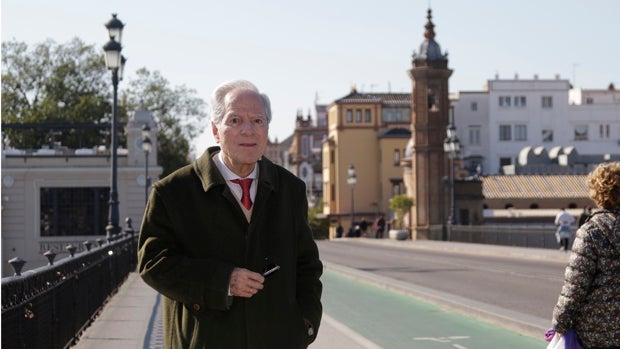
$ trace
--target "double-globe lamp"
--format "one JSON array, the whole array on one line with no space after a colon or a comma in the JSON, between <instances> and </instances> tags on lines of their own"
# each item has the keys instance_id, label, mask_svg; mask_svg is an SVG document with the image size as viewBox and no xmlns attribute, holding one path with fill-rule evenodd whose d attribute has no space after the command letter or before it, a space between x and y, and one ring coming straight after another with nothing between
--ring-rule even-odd
<instances>
[{"instance_id":1,"label":"double-globe lamp","mask_svg":"<svg viewBox=\"0 0 620 349\"><path fill-rule=\"evenodd\" d=\"M124 68L126 60L121 54L122 47L121 43L124 24L116 18L116 14L112 14L112 18L105 25L108 31L109 40L103 47L105 54L105 62L107 67L112 73L113 95L113 113L111 127L111 155L112 159L111 170L111 182L109 200L109 211L108 224L106 227L106 234L108 239L114 239L120 231L119 220L118 181L117 182L118 164L117 150L118 146L118 81L122 80Z\"/></svg>"}]
</instances>

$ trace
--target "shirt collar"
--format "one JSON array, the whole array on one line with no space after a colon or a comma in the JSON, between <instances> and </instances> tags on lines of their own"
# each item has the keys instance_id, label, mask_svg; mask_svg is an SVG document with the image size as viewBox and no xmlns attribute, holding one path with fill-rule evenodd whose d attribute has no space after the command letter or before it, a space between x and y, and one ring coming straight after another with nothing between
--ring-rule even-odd
<instances>
[{"instance_id":1,"label":"shirt collar","mask_svg":"<svg viewBox=\"0 0 620 349\"><path fill-rule=\"evenodd\" d=\"M222 159L222 151L220 151L213 158L216 165L220 171L225 180L229 181L234 179L241 178L232 171L228 168ZM252 171L246 178L256 179L257 175L257 165L255 164Z\"/></svg>"}]
</instances>

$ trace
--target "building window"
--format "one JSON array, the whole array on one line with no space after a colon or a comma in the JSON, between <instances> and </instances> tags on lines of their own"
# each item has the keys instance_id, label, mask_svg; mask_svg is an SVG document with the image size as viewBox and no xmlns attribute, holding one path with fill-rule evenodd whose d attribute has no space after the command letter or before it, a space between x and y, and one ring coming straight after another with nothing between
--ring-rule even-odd
<instances>
[{"instance_id":1,"label":"building window","mask_svg":"<svg viewBox=\"0 0 620 349\"><path fill-rule=\"evenodd\" d=\"M509 141L512 139L511 136L511 125L500 125L499 128L499 141Z\"/></svg>"},{"instance_id":2,"label":"building window","mask_svg":"<svg viewBox=\"0 0 620 349\"><path fill-rule=\"evenodd\" d=\"M437 101L437 97L435 93L436 92L429 88L427 91L427 95L428 109L430 111L437 111L438 109Z\"/></svg>"},{"instance_id":3,"label":"building window","mask_svg":"<svg viewBox=\"0 0 620 349\"><path fill-rule=\"evenodd\" d=\"M370 123L372 122L371 115L371 111L370 109L366 109L365 112L365 123Z\"/></svg>"},{"instance_id":4,"label":"building window","mask_svg":"<svg viewBox=\"0 0 620 349\"><path fill-rule=\"evenodd\" d=\"M602 139L609 139L610 137L610 125L608 124L603 124L599 125L599 137Z\"/></svg>"},{"instance_id":5,"label":"building window","mask_svg":"<svg viewBox=\"0 0 620 349\"><path fill-rule=\"evenodd\" d=\"M471 111L476 112L478 109L478 103L476 102L471 102L470 107Z\"/></svg>"},{"instance_id":6,"label":"building window","mask_svg":"<svg viewBox=\"0 0 620 349\"><path fill-rule=\"evenodd\" d=\"M543 109L549 109L553 108L553 98L550 96L543 96L541 99L541 105Z\"/></svg>"},{"instance_id":7,"label":"building window","mask_svg":"<svg viewBox=\"0 0 620 349\"><path fill-rule=\"evenodd\" d=\"M501 174L505 174L504 171L504 166L508 166L512 165L512 161L510 157L500 157L500 168L499 170Z\"/></svg>"},{"instance_id":8,"label":"building window","mask_svg":"<svg viewBox=\"0 0 620 349\"><path fill-rule=\"evenodd\" d=\"M586 104L590 105L595 103L594 102L594 101L592 97L587 97L586 100Z\"/></svg>"},{"instance_id":9,"label":"building window","mask_svg":"<svg viewBox=\"0 0 620 349\"><path fill-rule=\"evenodd\" d=\"M307 135L302 135L301 140L301 155L304 157L308 157L309 153L310 144L309 136Z\"/></svg>"},{"instance_id":10,"label":"building window","mask_svg":"<svg viewBox=\"0 0 620 349\"><path fill-rule=\"evenodd\" d=\"M588 126L586 125L576 125L574 129L574 140L577 141L587 141L588 139Z\"/></svg>"},{"instance_id":11,"label":"building window","mask_svg":"<svg viewBox=\"0 0 620 349\"><path fill-rule=\"evenodd\" d=\"M514 102L514 106L517 107L525 107L526 105L526 97L524 96L514 96L513 100Z\"/></svg>"},{"instance_id":12,"label":"building window","mask_svg":"<svg viewBox=\"0 0 620 349\"><path fill-rule=\"evenodd\" d=\"M527 139L527 129L526 125L515 125L515 137L514 137L516 141L526 141Z\"/></svg>"},{"instance_id":13,"label":"building window","mask_svg":"<svg viewBox=\"0 0 620 349\"><path fill-rule=\"evenodd\" d=\"M353 111L349 109L347 110L346 111L346 122L348 123L352 123L353 121Z\"/></svg>"},{"instance_id":14,"label":"building window","mask_svg":"<svg viewBox=\"0 0 620 349\"><path fill-rule=\"evenodd\" d=\"M385 112L385 116L384 121L387 122L393 122L394 120L394 114L392 110L388 110Z\"/></svg>"},{"instance_id":15,"label":"building window","mask_svg":"<svg viewBox=\"0 0 620 349\"><path fill-rule=\"evenodd\" d=\"M470 145L480 145L480 134L481 134L479 126L469 127L469 141Z\"/></svg>"},{"instance_id":16,"label":"building window","mask_svg":"<svg viewBox=\"0 0 620 349\"><path fill-rule=\"evenodd\" d=\"M500 96L499 99L499 106L502 107L510 107L511 105L511 97L509 96Z\"/></svg>"},{"instance_id":17,"label":"building window","mask_svg":"<svg viewBox=\"0 0 620 349\"><path fill-rule=\"evenodd\" d=\"M553 130L551 129L543 129L542 132L542 142L553 142Z\"/></svg>"},{"instance_id":18,"label":"building window","mask_svg":"<svg viewBox=\"0 0 620 349\"><path fill-rule=\"evenodd\" d=\"M357 123L361 123L362 121L362 111L360 110L356 110L356 117L355 122Z\"/></svg>"},{"instance_id":19,"label":"building window","mask_svg":"<svg viewBox=\"0 0 620 349\"><path fill-rule=\"evenodd\" d=\"M400 164L400 151L399 149L395 149L394 152L393 162L394 166L399 166Z\"/></svg>"},{"instance_id":20,"label":"building window","mask_svg":"<svg viewBox=\"0 0 620 349\"><path fill-rule=\"evenodd\" d=\"M40 188L40 235L48 237L55 236L82 236L105 235L106 231L108 208L109 188L105 187L65 188L57 187L59 188Z\"/></svg>"}]
</instances>

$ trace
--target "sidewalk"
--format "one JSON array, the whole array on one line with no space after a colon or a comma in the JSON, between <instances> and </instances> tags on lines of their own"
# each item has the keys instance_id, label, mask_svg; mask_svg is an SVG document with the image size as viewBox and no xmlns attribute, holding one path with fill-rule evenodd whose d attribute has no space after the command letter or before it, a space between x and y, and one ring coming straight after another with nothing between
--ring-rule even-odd
<instances>
[{"instance_id":1,"label":"sidewalk","mask_svg":"<svg viewBox=\"0 0 620 349\"><path fill-rule=\"evenodd\" d=\"M156 349L163 348L163 343L161 323L161 296L142 281L138 274L134 272L129 275L128 279L121 287L118 293L105 305L103 310L91 326L87 328L73 349ZM570 254L551 249L528 248L492 245L433 241L410 240L400 241L384 239L378 240L374 239L356 238L356 241L372 244L385 244L401 248L411 248L432 249L477 254L511 256L517 258L555 260L561 263L567 263ZM380 347L324 313L319 333L315 342L311 345L309 349L331 349L336 348L359 349L376 349ZM337 271L340 267L327 263L326 267Z\"/></svg>"},{"instance_id":2,"label":"sidewalk","mask_svg":"<svg viewBox=\"0 0 620 349\"><path fill-rule=\"evenodd\" d=\"M158 349L163 348L163 342L161 322L161 295L144 283L138 274L134 272L129 275L128 279L121 287L119 291L105 306L102 312L85 331L76 345L71 348L75 349ZM373 349L380 348L337 321L324 314L319 333L316 340L309 348L314 349L331 349L336 348L359 349Z\"/></svg>"}]
</instances>

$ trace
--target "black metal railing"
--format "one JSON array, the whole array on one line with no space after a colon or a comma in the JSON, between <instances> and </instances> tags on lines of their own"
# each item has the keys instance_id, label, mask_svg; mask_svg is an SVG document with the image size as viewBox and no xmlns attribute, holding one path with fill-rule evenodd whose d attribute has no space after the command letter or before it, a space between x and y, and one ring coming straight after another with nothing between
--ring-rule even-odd
<instances>
[{"instance_id":1,"label":"black metal railing","mask_svg":"<svg viewBox=\"0 0 620 349\"><path fill-rule=\"evenodd\" d=\"M131 220L127 219L124 231L112 238L106 240L98 239L96 246L89 242L84 243L86 250L75 255L75 246L67 245L70 256L54 263L55 252L49 251L45 254L50 263L46 266L22 273L23 260L15 258L10 261L15 270L15 276L2 278L2 348L66 348L70 347L126 279L129 273L135 269L137 262L137 236L131 226Z\"/></svg>"}]
</instances>

